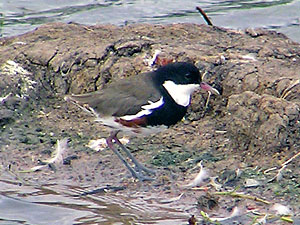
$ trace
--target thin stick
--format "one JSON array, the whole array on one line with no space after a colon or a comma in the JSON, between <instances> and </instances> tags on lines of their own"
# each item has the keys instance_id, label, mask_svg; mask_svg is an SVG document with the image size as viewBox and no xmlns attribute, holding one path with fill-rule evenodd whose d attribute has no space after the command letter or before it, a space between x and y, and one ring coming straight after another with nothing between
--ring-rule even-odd
<instances>
[{"instance_id":1,"label":"thin stick","mask_svg":"<svg viewBox=\"0 0 300 225\"><path fill-rule=\"evenodd\" d=\"M296 154L288 160L283 163L282 162L282 166L284 166L288 164L294 159L299 156L300 156L300 152L299 152Z\"/></svg>"},{"instance_id":2,"label":"thin stick","mask_svg":"<svg viewBox=\"0 0 300 225\"><path fill-rule=\"evenodd\" d=\"M270 202L262 199L255 196L247 195L242 193L234 192L228 191L230 192L216 192L211 194L218 195L225 195L233 197L248 199L253 200L255 201L264 203L270 205L268 204L272 204Z\"/></svg>"},{"instance_id":3,"label":"thin stick","mask_svg":"<svg viewBox=\"0 0 300 225\"><path fill-rule=\"evenodd\" d=\"M284 90L281 96L281 98L285 99L292 91L293 88L300 84L300 79L298 80L297 80L289 87Z\"/></svg>"},{"instance_id":4,"label":"thin stick","mask_svg":"<svg viewBox=\"0 0 300 225\"><path fill-rule=\"evenodd\" d=\"M196 8L203 17L207 24L211 26L213 26L212 22L211 21L206 14L200 7L196 7Z\"/></svg>"},{"instance_id":5,"label":"thin stick","mask_svg":"<svg viewBox=\"0 0 300 225\"><path fill-rule=\"evenodd\" d=\"M277 173L273 178L268 181L269 183L274 181L276 179L277 181L281 180L282 176L282 173L283 171L287 166L290 162L299 156L300 156L300 152L299 152L293 156L289 159L283 163L282 163L280 168L279 168ZM271 169L267 170L267 171L271 171L269 170Z\"/></svg>"}]
</instances>

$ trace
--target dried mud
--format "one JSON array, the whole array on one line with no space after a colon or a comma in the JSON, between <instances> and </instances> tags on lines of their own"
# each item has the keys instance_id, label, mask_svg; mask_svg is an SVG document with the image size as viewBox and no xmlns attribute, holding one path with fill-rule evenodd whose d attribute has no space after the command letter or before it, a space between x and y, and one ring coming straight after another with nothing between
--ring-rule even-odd
<instances>
[{"instance_id":1,"label":"dried mud","mask_svg":"<svg viewBox=\"0 0 300 225\"><path fill-rule=\"evenodd\" d=\"M89 26L74 24L52 23L44 25L33 31L19 36L0 39L0 83L1 97L8 97L0 102L0 139L2 176L7 177L8 171L13 171L15 176L8 178L26 184L37 184L42 185L54 183L95 187L107 185L127 187L120 192L125 195L138 192L157 194L157 197L171 198L183 192L182 185L189 183L199 171L197 164L201 161L212 177L216 177L224 190L231 190L239 186L239 191L268 200L273 204L280 203L291 207L295 221L299 216L300 173L299 166L299 157L290 162L283 172L281 181L267 182L276 175L281 164L300 151L300 45L273 31L248 29L244 31L231 30L210 26L190 24L156 25L138 25L119 27L109 25ZM145 59L151 59L156 49L162 51L161 56L176 61L193 61L200 70L207 73L203 79L222 92L221 96L211 96L208 107L204 106L208 95L203 92L195 93L188 114L184 120L166 131L154 136L142 138L131 138L128 146L140 161L157 170L156 181L141 183L134 181L118 159L108 149L97 153L86 146L89 140L108 136L105 128L93 122L93 118L63 100L64 93L82 93L99 89L110 82L154 69L145 64ZM235 206L239 206L245 214L252 208L269 214L271 206L247 199L236 199L226 196L219 196L216 200L218 207L209 207L206 199L203 204L202 197L216 190L208 184L203 185L208 187L205 191L185 190L185 195L173 205L181 205L184 211L201 219L200 210L206 211L211 215L226 215ZM20 173L16 172L38 165L39 160L48 158L54 148L56 141L65 137L69 138L68 164L56 168L56 172L50 169L29 173ZM260 185L253 187L246 187L245 182L250 178L259 181ZM274 167L278 168L268 173L263 172ZM240 171L240 175L236 177L236 171ZM278 220L272 224L283 223ZM237 221L244 221L241 216Z\"/></svg>"}]
</instances>

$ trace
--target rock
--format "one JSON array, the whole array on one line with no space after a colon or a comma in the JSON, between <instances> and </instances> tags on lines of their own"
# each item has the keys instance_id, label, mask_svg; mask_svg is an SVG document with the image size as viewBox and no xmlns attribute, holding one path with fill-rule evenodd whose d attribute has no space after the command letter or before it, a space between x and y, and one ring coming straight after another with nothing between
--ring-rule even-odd
<instances>
[{"instance_id":1,"label":"rock","mask_svg":"<svg viewBox=\"0 0 300 225\"><path fill-rule=\"evenodd\" d=\"M7 124L13 121L14 119L14 115L13 111L12 111L8 109L0 109L0 124L1 128Z\"/></svg>"},{"instance_id":2,"label":"rock","mask_svg":"<svg viewBox=\"0 0 300 225\"><path fill-rule=\"evenodd\" d=\"M271 151L271 149L278 149L295 144L299 136L296 131L296 133L290 130L296 130L300 128L298 121L299 117L300 109L298 104L283 99L268 95L259 95L251 91L247 91L240 94L230 96L228 102L227 108L229 113L230 123L229 129L233 135L232 137L236 140L235 144L239 147L252 150L259 149L266 151Z\"/></svg>"}]
</instances>

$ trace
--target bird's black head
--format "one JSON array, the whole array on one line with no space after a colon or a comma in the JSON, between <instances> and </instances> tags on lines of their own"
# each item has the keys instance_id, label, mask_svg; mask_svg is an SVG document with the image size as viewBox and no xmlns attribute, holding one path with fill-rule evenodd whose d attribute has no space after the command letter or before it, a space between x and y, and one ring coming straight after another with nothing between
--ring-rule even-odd
<instances>
[{"instance_id":1,"label":"bird's black head","mask_svg":"<svg viewBox=\"0 0 300 225\"><path fill-rule=\"evenodd\" d=\"M159 81L159 83L163 84L166 80L172 81L176 84L200 84L201 80L201 77L198 69L193 64L185 62L177 62L175 63L171 63L161 67L156 70L157 77Z\"/></svg>"}]
</instances>

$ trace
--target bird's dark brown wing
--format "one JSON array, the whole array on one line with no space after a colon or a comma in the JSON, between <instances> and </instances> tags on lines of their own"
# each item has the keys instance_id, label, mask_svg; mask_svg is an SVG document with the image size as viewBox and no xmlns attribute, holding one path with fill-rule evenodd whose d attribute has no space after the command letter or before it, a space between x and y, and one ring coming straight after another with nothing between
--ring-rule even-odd
<instances>
[{"instance_id":1,"label":"bird's dark brown wing","mask_svg":"<svg viewBox=\"0 0 300 225\"><path fill-rule=\"evenodd\" d=\"M72 95L66 96L66 99L77 104L85 107L87 106L91 108L98 114L101 116L113 116L120 117L128 115L134 115L141 111L143 105L148 105L149 101L156 102L160 100L161 96L160 92L155 86L153 82L151 73L145 73L133 77L117 81L112 83L102 90L85 94L77 95Z\"/></svg>"}]
</instances>

